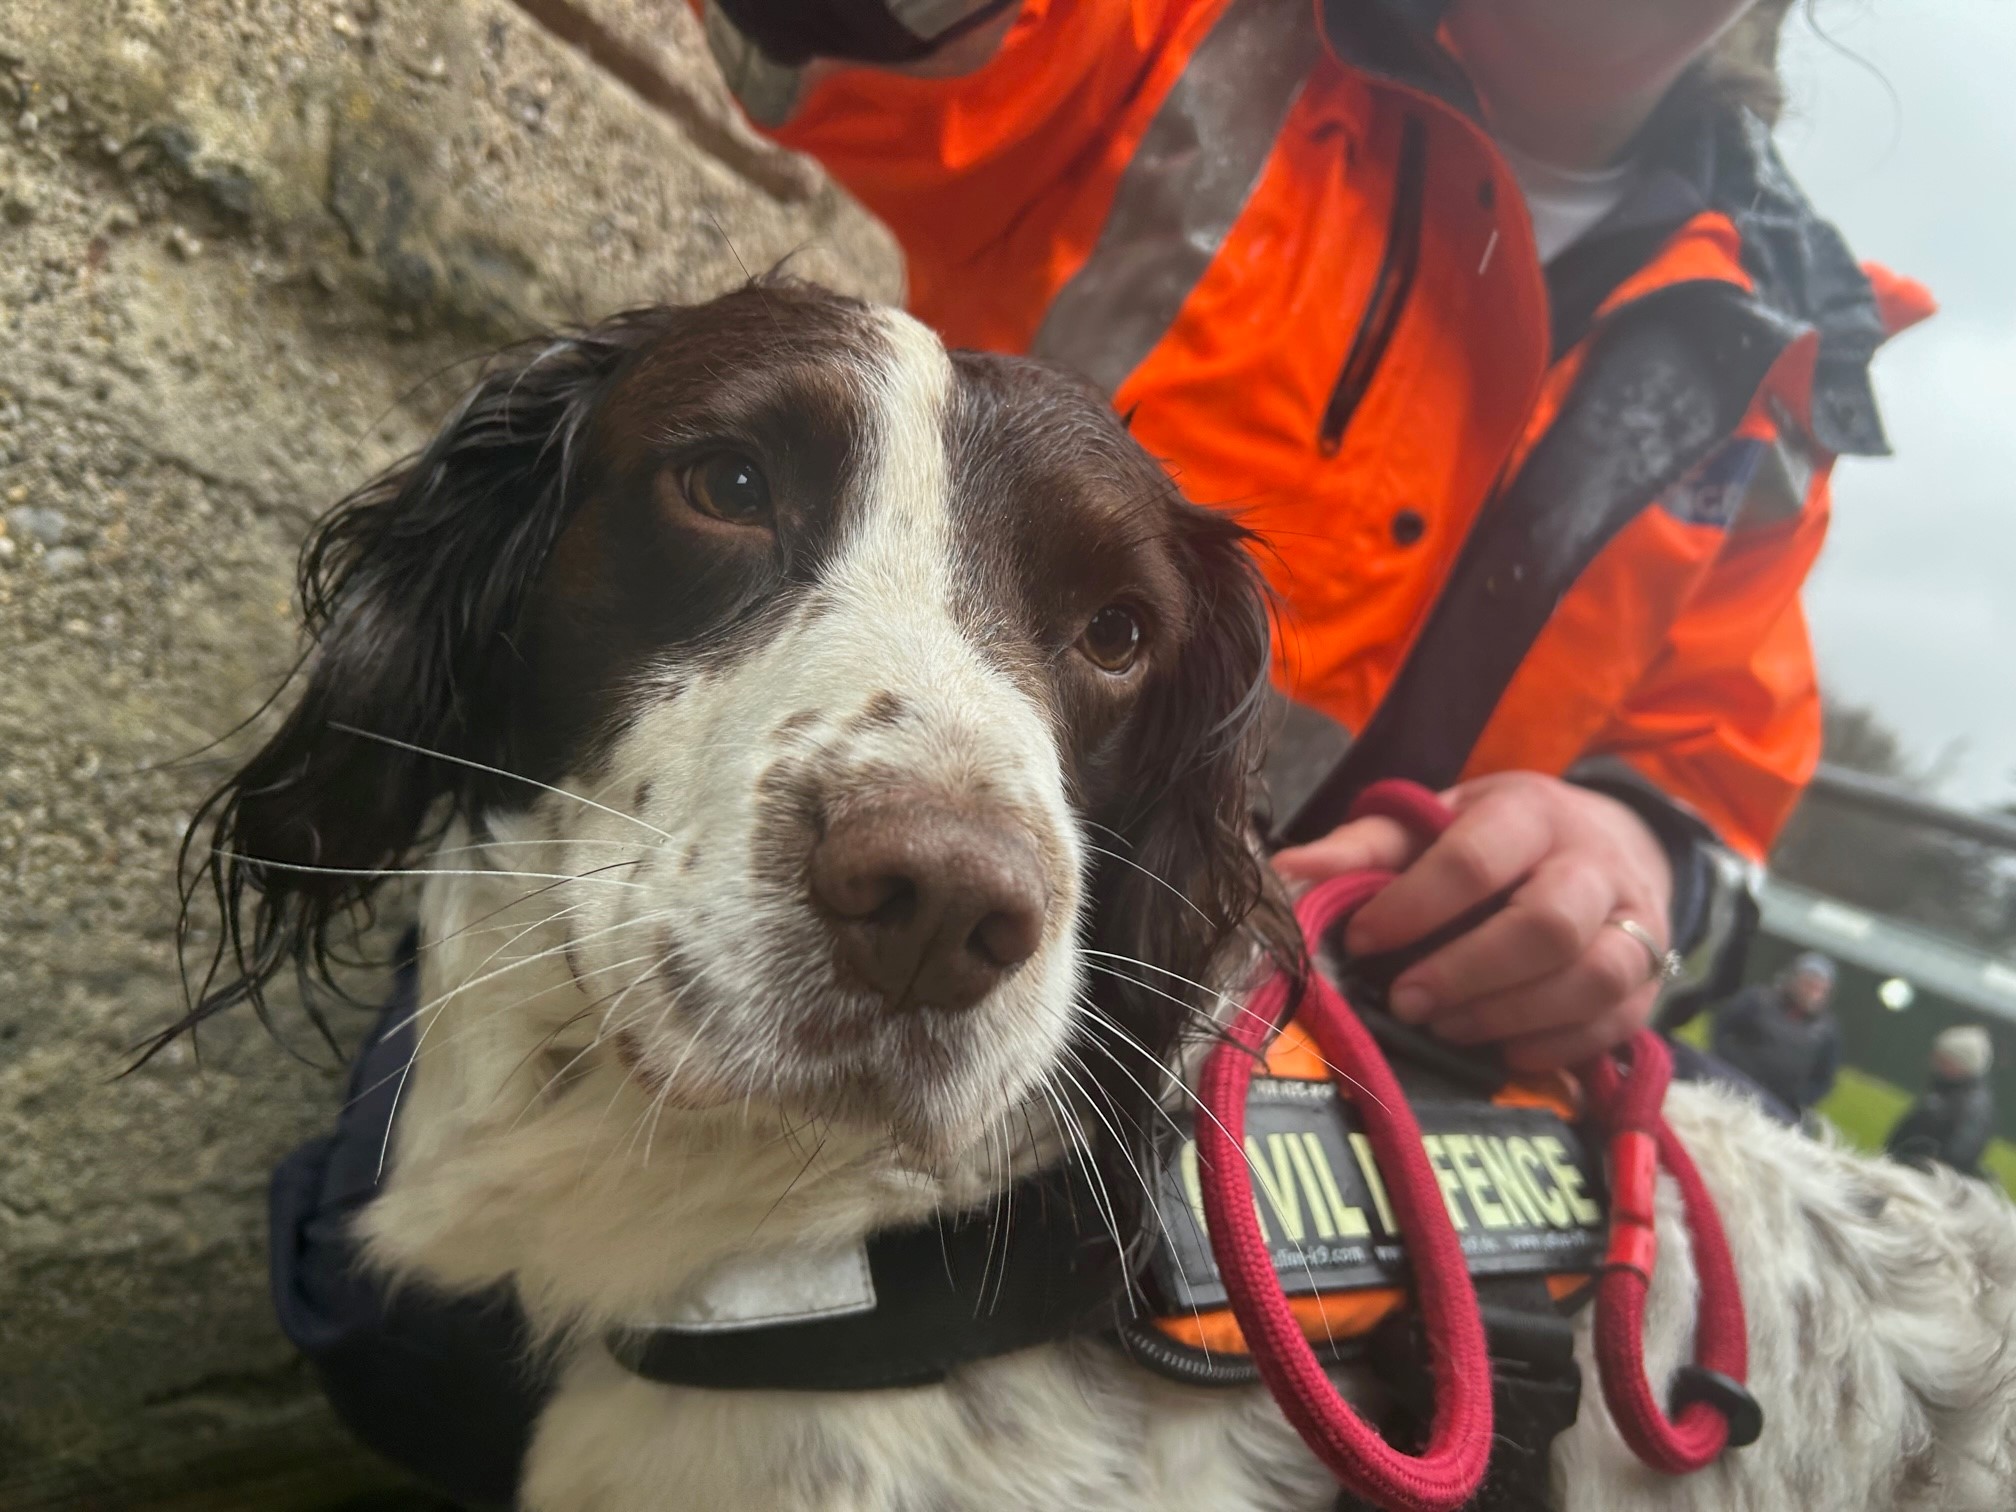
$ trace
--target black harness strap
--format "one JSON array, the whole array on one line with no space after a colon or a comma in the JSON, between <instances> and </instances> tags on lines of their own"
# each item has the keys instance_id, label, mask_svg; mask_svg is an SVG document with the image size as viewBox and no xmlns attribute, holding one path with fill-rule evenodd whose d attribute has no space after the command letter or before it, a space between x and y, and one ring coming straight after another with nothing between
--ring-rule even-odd
<instances>
[{"instance_id":1,"label":"black harness strap","mask_svg":"<svg viewBox=\"0 0 2016 1512\"><path fill-rule=\"evenodd\" d=\"M1550 1462L1552 1441L1576 1421L1581 1397L1581 1372L1574 1355L1574 1326L1551 1297L1542 1278L1527 1276L1476 1277L1493 1369L1493 1448L1485 1482L1465 1512L1551 1512ZM1433 1380L1425 1366L1426 1344L1417 1314L1396 1314L1371 1335L1365 1356L1391 1394L1393 1409L1381 1429L1397 1442L1423 1442L1433 1409ZM1360 1501L1341 1493L1338 1512L1369 1512Z\"/></svg>"},{"instance_id":2,"label":"black harness strap","mask_svg":"<svg viewBox=\"0 0 2016 1512\"><path fill-rule=\"evenodd\" d=\"M853 1391L932 1384L961 1364L1104 1328L1126 1284L1118 1250L1103 1223L1105 1197L1076 1163L1019 1182L1001 1203L915 1227L877 1232L866 1243L876 1299L873 1309L848 1316L697 1331L668 1327L627 1328L611 1332L606 1343L617 1361L636 1374L663 1384L731 1390Z\"/></svg>"},{"instance_id":3,"label":"black harness strap","mask_svg":"<svg viewBox=\"0 0 2016 1512\"><path fill-rule=\"evenodd\" d=\"M1283 843L1304 843L1337 827L1363 788L1376 778L1407 777L1437 790L1455 781L1506 688L1561 600L1605 544L1732 433L1794 330L1722 284L1682 284L1646 297L1615 315L1599 334L1559 417L1506 490L1485 507L1412 649L1362 734L1279 833Z\"/></svg>"}]
</instances>

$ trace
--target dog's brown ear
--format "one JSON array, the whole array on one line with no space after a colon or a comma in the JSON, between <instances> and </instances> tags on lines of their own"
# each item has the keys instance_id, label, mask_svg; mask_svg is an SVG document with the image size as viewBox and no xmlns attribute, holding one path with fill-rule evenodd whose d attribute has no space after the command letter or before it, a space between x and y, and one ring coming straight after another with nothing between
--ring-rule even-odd
<instances>
[{"instance_id":1,"label":"dog's brown ear","mask_svg":"<svg viewBox=\"0 0 2016 1512\"><path fill-rule=\"evenodd\" d=\"M656 308L622 314L581 333L540 338L502 352L425 448L344 500L319 524L304 546L298 582L312 644L300 693L277 733L210 797L182 853L185 918L206 877L223 916L222 940L185 1018L159 1041L238 1001L263 1009L262 988L288 966L327 981L327 936L334 921L369 898L434 823L511 783L485 767L507 766L501 740L512 653L509 639L523 600L566 518L580 439L598 398L627 357L664 328L674 311Z\"/></svg>"},{"instance_id":2,"label":"dog's brown ear","mask_svg":"<svg viewBox=\"0 0 2016 1512\"><path fill-rule=\"evenodd\" d=\"M1197 596L1189 636L1173 667L1158 677L1131 740L1127 784L1133 802L1115 827L1126 863L1104 866L1095 876L1094 935L1102 987L1095 997L1104 1015L1126 1032L1101 1048L1142 1082L1153 1085L1171 1061L1179 1037L1206 1032L1219 1015L1216 989L1228 988L1259 948L1293 965L1300 961L1293 920L1255 841L1253 810L1270 668L1270 623L1264 591L1250 555L1248 532L1221 513L1183 506L1174 537L1188 555L1187 572Z\"/></svg>"}]
</instances>

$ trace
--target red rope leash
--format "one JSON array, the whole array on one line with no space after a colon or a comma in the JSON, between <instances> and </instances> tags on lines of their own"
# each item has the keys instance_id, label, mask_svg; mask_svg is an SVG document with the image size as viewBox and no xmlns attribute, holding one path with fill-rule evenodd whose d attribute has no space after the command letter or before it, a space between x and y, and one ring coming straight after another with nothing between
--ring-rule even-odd
<instances>
[{"instance_id":1,"label":"red rope leash","mask_svg":"<svg viewBox=\"0 0 2016 1512\"><path fill-rule=\"evenodd\" d=\"M1350 1493L1389 1512L1452 1512L1476 1494L1488 1462L1492 1433L1491 1370L1476 1293L1411 1109L1375 1041L1336 988L1316 973L1296 1011L1360 1113L1410 1258L1437 1394L1427 1445L1418 1457L1395 1450L1342 1400L1319 1364L1286 1300L1260 1228L1244 1145L1246 1095L1254 1071L1289 1007L1290 982L1277 975L1244 1006L1204 1066L1200 1084L1199 1171L1212 1249L1257 1370L1299 1434ZM1612 1238L1597 1296L1596 1351L1606 1400L1628 1444L1647 1464L1671 1474L1692 1471L1756 1435L1755 1407L1741 1386L1748 1362L1740 1291L1719 1218L1692 1161L1659 1116L1672 1065L1664 1044L1648 1032L1630 1042L1630 1075L1608 1055L1582 1069L1592 1109L1612 1134ZM1696 1364L1681 1372L1678 1420L1665 1417L1645 1376L1642 1339L1644 1300L1656 1255L1651 1199L1661 1163L1680 1186L1701 1284ZM1368 871L1332 879L1306 892L1295 910L1312 946L1392 880L1391 872ZM1351 814L1390 816L1425 837L1440 835L1453 817L1432 795L1412 783L1386 782L1366 790Z\"/></svg>"},{"instance_id":2,"label":"red rope leash","mask_svg":"<svg viewBox=\"0 0 2016 1512\"><path fill-rule=\"evenodd\" d=\"M1624 1439L1644 1463L1667 1474L1688 1474L1709 1464L1725 1449L1754 1441L1762 1422L1742 1385L1747 1373L1747 1333L1740 1287L1719 1213L1688 1152L1665 1123L1660 1110L1671 1075L1671 1052L1654 1034L1641 1031L1628 1045L1629 1075L1613 1055L1600 1056L1579 1071L1596 1117L1610 1130L1612 1234L1596 1301L1595 1351L1604 1397ZM1680 1409L1671 1420L1661 1408L1646 1375L1643 1348L1644 1307L1656 1256L1653 1202L1657 1171L1662 1165L1678 1186L1693 1247L1700 1297L1692 1366L1683 1368L1673 1396Z\"/></svg>"}]
</instances>

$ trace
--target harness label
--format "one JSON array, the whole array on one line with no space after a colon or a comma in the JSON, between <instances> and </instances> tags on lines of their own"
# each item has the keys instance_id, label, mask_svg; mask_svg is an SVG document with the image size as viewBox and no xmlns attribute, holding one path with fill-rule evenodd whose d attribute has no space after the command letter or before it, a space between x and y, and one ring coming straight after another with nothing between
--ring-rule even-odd
<instances>
[{"instance_id":1,"label":"harness label","mask_svg":"<svg viewBox=\"0 0 2016 1512\"><path fill-rule=\"evenodd\" d=\"M874 1311L877 1296L865 1244L858 1243L837 1248L764 1252L732 1258L701 1277L654 1318L635 1321L632 1326L698 1334L729 1332L854 1315Z\"/></svg>"},{"instance_id":2,"label":"harness label","mask_svg":"<svg viewBox=\"0 0 2016 1512\"><path fill-rule=\"evenodd\" d=\"M1590 1273L1600 1265L1607 1235L1601 1167L1571 1125L1550 1110L1466 1101L1419 1100L1412 1104L1426 1153L1473 1276ZM1291 1295L1346 1291L1406 1284L1406 1254L1368 1138L1354 1107L1325 1082L1255 1078L1248 1096L1245 1146L1260 1224L1283 1289ZM1170 1308L1180 1311L1224 1306L1227 1297L1206 1237L1195 1137L1188 1126L1162 1165L1156 1196L1164 1231L1150 1266L1153 1278Z\"/></svg>"}]
</instances>

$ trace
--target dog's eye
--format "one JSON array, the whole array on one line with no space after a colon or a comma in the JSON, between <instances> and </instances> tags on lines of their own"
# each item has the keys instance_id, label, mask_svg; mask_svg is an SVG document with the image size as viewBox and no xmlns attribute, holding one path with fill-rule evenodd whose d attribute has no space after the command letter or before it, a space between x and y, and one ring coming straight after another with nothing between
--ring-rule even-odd
<instances>
[{"instance_id":1,"label":"dog's eye","mask_svg":"<svg viewBox=\"0 0 2016 1512\"><path fill-rule=\"evenodd\" d=\"M760 524L771 517L771 498L767 481L755 464L743 455L722 451L701 459L685 470L682 480L687 498L699 511L732 524Z\"/></svg>"},{"instance_id":2,"label":"dog's eye","mask_svg":"<svg viewBox=\"0 0 2016 1512\"><path fill-rule=\"evenodd\" d=\"M1110 673L1126 672L1138 660L1143 641L1143 630L1140 618L1133 610L1121 604L1110 604L1094 614L1077 643L1081 652L1098 667Z\"/></svg>"}]
</instances>

